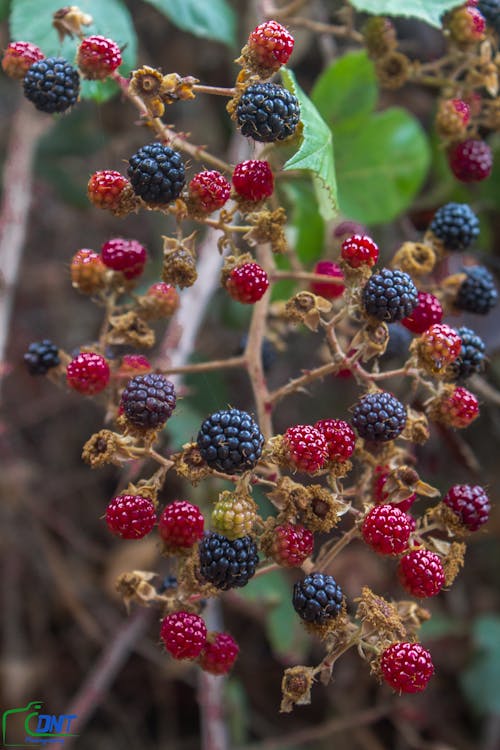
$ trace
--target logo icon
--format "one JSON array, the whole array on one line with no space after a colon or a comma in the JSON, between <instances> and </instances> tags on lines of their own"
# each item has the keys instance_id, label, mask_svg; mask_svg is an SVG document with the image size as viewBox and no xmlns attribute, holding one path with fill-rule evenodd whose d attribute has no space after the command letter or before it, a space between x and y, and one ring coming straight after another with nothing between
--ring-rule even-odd
<instances>
[{"instance_id":1,"label":"logo icon","mask_svg":"<svg viewBox=\"0 0 500 750\"><path fill-rule=\"evenodd\" d=\"M54 715L41 712L44 705L42 701L32 701L24 707L10 709L3 712L2 719L2 733L3 747L7 748L16 747L32 747L57 743L62 744L66 738L77 736L70 731L72 722L78 716L68 714ZM25 737L23 742L13 741L16 735Z\"/></svg>"}]
</instances>

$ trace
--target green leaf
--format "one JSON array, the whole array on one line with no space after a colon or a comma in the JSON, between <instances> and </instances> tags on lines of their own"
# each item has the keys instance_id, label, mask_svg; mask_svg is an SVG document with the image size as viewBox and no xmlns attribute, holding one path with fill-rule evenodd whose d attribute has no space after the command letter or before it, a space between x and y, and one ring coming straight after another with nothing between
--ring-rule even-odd
<instances>
[{"instance_id":1,"label":"green leaf","mask_svg":"<svg viewBox=\"0 0 500 750\"><path fill-rule=\"evenodd\" d=\"M323 118L331 125L335 125L336 128L351 129L361 125L364 119L374 110L378 96L378 86L373 64L364 51L347 53L332 63L322 74L318 79L311 94L311 98Z\"/></svg>"},{"instance_id":2,"label":"green leaf","mask_svg":"<svg viewBox=\"0 0 500 750\"><path fill-rule=\"evenodd\" d=\"M356 9L377 15L401 16L418 18L436 27L441 27L441 16L451 9L464 3L460 0L405 0L405 3L400 0L349 0Z\"/></svg>"},{"instance_id":3,"label":"green leaf","mask_svg":"<svg viewBox=\"0 0 500 750\"><path fill-rule=\"evenodd\" d=\"M333 139L332 132L321 116L313 103L302 90L297 83L294 75L290 70L284 69L282 74L285 85L298 98L301 109L301 120L303 127L302 139L299 149L284 165L284 170L303 170L311 173L321 215L326 221L335 216L337 208L337 188L334 162Z\"/></svg>"},{"instance_id":4,"label":"green leaf","mask_svg":"<svg viewBox=\"0 0 500 750\"><path fill-rule=\"evenodd\" d=\"M234 11L226 0L177 0L145 0L169 18L171 22L183 30L199 37L211 39L222 42L230 46L234 46L236 42L236 20Z\"/></svg>"},{"instance_id":5,"label":"green leaf","mask_svg":"<svg viewBox=\"0 0 500 750\"><path fill-rule=\"evenodd\" d=\"M240 594L250 601L258 602L266 611L268 635L274 652L286 658L302 655L304 650L307 639L293 607L291 594L292 584L280 569L251 580L247 586L241 590Z\"/></svg>"},{"instance_id":6,"label":"green leaf","mask_svg":"<svg viewBox=\"0 0 500 750\"><path fill-rule=\"evenodd\" d=\"M426 135L417 120L402 108L391 108L381 113L374 113L366 119L362 128L354 132L334 131L338 157L336 167L339 186L339 203L343 214L351 219L368 224L384 223L392 220L407 208L422 185L427 173L430 161L430 152Z\"/></svg>"},{"instance_id":7,"label":"green leaf","mask_svg":"<svg viewBox=\"0 0 500 750\"><path fill-rule=\"evenodd\" d=\"M290 221L288 227L288 241L301 261L309 265L313 263L322 256L324 246L325 224L318 210L318 204L312 184L309 180L295 180L282 184L281 189L286 199L289 210Z\"/></svg>"},{"instance_id":8,"label":"green leaf","mask_svg":"<svg viewBox=\"0 0 500 750\"><path fill-rule=\"evenodd\" d=\"M500 618L492 615L487 615L477 619L474 625L473 636L478 652L470 665L463 674L461 680L462 687L469 702L479 715L500 713L500 692L499 685L500 663Z\"/></svg>"},{"instance_id":9,"label":"green leaf","mask_svg":"<svg viewBox=\"0 0 500 750\"><path fill-rule=\"evenodd\" d=\"M47 56L60 55L67 58L70 62L74 61L79 40L66 38L61 45L57 32L52 25L52 14L61 7L61 0L12 0L12 10L10 18L10 29L13 40L28 40L38 45ZM82 11L92 16L93 24L85 28L85 34L100 34L114 40L123 50L122 54L123 60L120 72L127 73L136 65L137 39L129 11L121 0L79 0L78 5ZM92 81L82 81L81 97L99 102L105 101L118 91L118 87L111 81L96 82Z\"/></svg>"},{"instance_id":10,"label":"green leaf","mask_svg":"<svg viewBox=\"0 0 500 750\"><path fill-rule=\"evenodd\" d=\"M10 8L10 0L0 0L0 21L3 21L7 19L9 14Z\"/></svg>"}]
</instances>

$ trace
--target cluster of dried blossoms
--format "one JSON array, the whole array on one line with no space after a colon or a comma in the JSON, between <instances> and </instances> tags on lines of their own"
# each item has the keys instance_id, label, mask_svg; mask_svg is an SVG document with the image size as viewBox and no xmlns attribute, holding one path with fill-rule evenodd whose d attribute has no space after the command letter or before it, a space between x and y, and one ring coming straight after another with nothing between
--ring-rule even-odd
<instances>
[{"instance_id":1,"label":"cluster of dried blossoms","mask_svg":"<svg viewBox=\"0 0 500 750\"><path fill-rule=\"evenodd\" d=\"M100 253L81 248L71 260L72 285L106 308L100 339L71 358L48 340L32 344L24 358L31 374L46 374L85 395L101 394L114 429L102 429L86 442L82 457L92 468L140 459L157 465L155 472L122 490L108 505L105 521L113 534L132 541L157 531L162 554L170 558L175 575L162 581L155 572L133 571L121 576L116 586L125 601L161 609L161 640L173 658L195 660L210 673L223 674L231 669L239 648L229 633L209 633L201 616L205 599L248 584L252 577L279 566L301 568L303 575L293 586L293 605L308 631L324 641L326 655L316 667L296 666L284 672L282 710L289 711L295 703L307 703L316 676L328 683L337 657L354 646L375 675L401 693L423 691L434 671L430 653L418 643L418 631L430 614L413 600L388 601L366 588L350 603L329 571L336 555L350 542L359 538L377 553L394 559L402 589L421 600L452 584L463 563L467 536L487 521L490 505L484 487L452 485L444 495L421 479L415 468L414 446L429 439L429 421L463 429L479 415L478 400L461 383L484 369L484 344L471 328L454 328L441 320L463 311L485 315L497 302L497 290L486 268L467 264L459 273L445 276L449 255L468 249L479 233L479 221L468 205L451 203L439 209L421 242L404 242L387 268L378 268L379 250L371 236L348 233L337 252L310 271L277 272L273 254L289 254L283 208L270 208L278 156L268 147L265 159L246 160L232 168L177 135L160 121L166 105L209 90L194 80L141 67L126 81L118 75L117 44L99 37L84 37L78 55L80 73L95 78L113 76L158 137L130 157L127 176L108 170L92 174L87 190L92 203L119 216L145 208L176 216L177 234L165 239L162 279L140 296L133 293L147 260L147 250L135 240L116 238L103 244ZM220 282L234 300L254 306L245 352L230 364L246 368L254 391L257 419L243 410L223 407L203 420L196 440L166 456L159 447L165 423L175 418L175 385L141 353L119 354L117 347L153 347L152 321L173 316L183 297L177 290L196 284L196 235L181 232L186 219L217 229L224 260ZM235 89L214 91L230 96L228 110L243 134L266 144L299 137L299 104L293 95L268 79L290 58L294 40L284 27L272 20L255 28L243 49ZM320 378L340 374L352 376L360 387L360 399L349 407L350 421L329 416L313 424L290 425L283 435L273 434L272 410L281 399ZM325 335L324 363L269 392L260 355L265 333L277 336L298 323ZM76 82L67 64L39 57L25 70L24 89L40 110L50 111ZM193 485L213 476L230 483L205 514L192 503L177 499L160 509L158 497L170 470ZM403 326L414 335L406 363L399 370L382 371L379 365L389 340L389 326ZM284 303L270 304L270 284L286 275L308 286ZM366 35L372 54L376 35L391 42L381 62L394 53L388 25L375 20ZM181 150L218 168L195 173L187 185ZM255 484L265 491L277 513L263 519L251 494ZM315 533L330 534L342 518L353 520L349 529L314 551ZM5 70L27 52L28 43L14 43L4 59ZM437 504L419 515L413 513L419 498L436 498ZM62 67L62 93L52 85L56 66ZM84 22L72 8L72 34ZM399 396L380 387L390 377Z\"/></svg>"}]
</instances>

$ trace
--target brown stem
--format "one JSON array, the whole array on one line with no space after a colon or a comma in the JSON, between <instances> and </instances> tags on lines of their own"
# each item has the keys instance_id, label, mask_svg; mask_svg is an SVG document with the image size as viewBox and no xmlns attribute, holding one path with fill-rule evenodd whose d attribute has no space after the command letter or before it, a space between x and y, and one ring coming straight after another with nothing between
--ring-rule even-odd
<instances>
[{"instance_id":1,"label":"brown stem","mask_svg":"<svg viewBox=\"0 0 500 750\"><path fill-rule=\"evenodd\" d=\"M331 362L318 367L293 380L281 387L270 393L268 397L268 402L274 404L286 396L298 390L304 386L337 371L339 367L338 363Z\"/></svg>"},{"instance_id":2,"label":"brown stem","mask_svg":"<svg viewBox=\"0 0 500 750\"><path fill-rule=\"evenodd\" d=\"M325 554L319 556L315 563L315 568L323 570L326 569L331 562L340 552L343 549L352 541L361 535L357 526L353 526L349 531L344 533L337 543L332 546Z\"/></svg>"},{"instance_id":3,"label":"brown stem","mask_svg":"<svg viewBox=\"0 0 500 750\"><path fill-rule=\"evenodd\" d=\"M225 359L215 360L176 367L162 369L161 373L165 375L176 374L188 374L230 368L246 367L246 358L242 355Z\"/></svg>"},{"instance_id":4,"label":"brown stem","mask_svg":"<svg viewBox=\"0 0 500 750\"><path fill-rule=\"evenodd\" d=\"M198 93L203 93L228 97L230 98L236 95L236 88L227 88L207 85L197 84L192 85L192 90Z\"/></svg>"},{"instance_id":5,"label":"brown stem","mask_svg":"<svg viewBox=\"0 0 500 750\"><path fill-rule=\"evenodd\" d=\"M274 270L271 274L271 280L275 281L285 279L296 280L315 281L330 284L334 286L339 285L344 285L346 281L342 278L338 278L321 274L299 270Z\"/></svg>"}]
</instances>

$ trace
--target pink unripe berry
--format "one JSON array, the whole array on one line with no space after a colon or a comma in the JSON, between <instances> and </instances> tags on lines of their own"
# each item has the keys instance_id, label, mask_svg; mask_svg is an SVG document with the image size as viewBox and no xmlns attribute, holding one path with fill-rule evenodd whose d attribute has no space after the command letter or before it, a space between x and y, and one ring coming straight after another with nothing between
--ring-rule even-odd
<instances>
[{"instance_id":1,"label":"pink unripe berry","mask_svg":"<svg viewBox=\"0 0 500 750\"><path fill-rule=\"evenodd\" d=\"M104 243L101 249L101 257L104 264L113 270L122 272L126 279L130 280L138 276L142 273L146 262L147 254L145 247L135 240L130 240L119 238L115 238Z\"/></svg>"},{"instance_id":2,"label":"pink unripe berry","mask_svg":"<svg viewBox=\"0 0 500 750\"><path fill-rule=\"evenodd\" d=\"M141 539L151 532L156 522L156 513L154 503L148 498L137 495L123 494L113 498L107 507L106 516L106 522L109 528L112 533L125 539Z\"/></svg>"},{"instance_id":3,"label":"pink unripe berry","mask_svg":"<svg viewBox=\"0 0 500 750\"><path fill-rule=\"evenodd\" d=\"M195 614L183 611L179 611L168 615L163 619L161 625L160 636L164 644L167 651L176 659L194 659L198 657L206 643L207 635L207 628L202 618Z\"/></svg>"},{"instance_id":4,"label":"pink unripe berry","mask_svg":"<svg viewBox=\"0 0 500 750\"><path fill-rule=\"evenodd\" d=\"M274 177L270 166L268 162L263 160L246 160L236 165L233 172L232 181L234 188L239 196L249 201L255 202L260 201L272 195L274 188Z\"/></svg>"},{"instance_id":5,"label":"pink unripe berry","mask_svg":"<svg viewBox=\"0 0 500 750\"><path fill-rule=\"evenodd\" d=\"M70 387L79 392L86 395L91 395L96 394L103 390L108 383L110 376L110 369L108 364L104 357L94 352L82 352L72 359L66 369L67 382Z\"/></svg>"},{"instance_id":6,"label":"pink unripe berry","mask_svg":"<svg viewBox=\"0 0 500 750\"><path fill-rule=\"evenodd\" d=\"M337 283L330 283L326 280L324 281L313 281L310 286L312 292L327 299L333 299L342 295L345 289L345 285ZM314 268L314 273L338 279L344 279L344 274L338 265L330 261L319 261Z\"/></svg>"},{"instance_id":7,"label":"pink unripe berry","mask_svg":"<svg viewBox=\"0 0 500 750\"><path fill-rule=\"evenodd\" d=\"M434 667L430 653L418 643L408 642L398 642L393 644L383 651L380 662L380 667L383 678L393 689L401 693L415 693L423 691L427 685L434 672Z\"/></svg>"}]
</instances>

